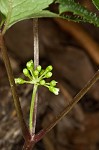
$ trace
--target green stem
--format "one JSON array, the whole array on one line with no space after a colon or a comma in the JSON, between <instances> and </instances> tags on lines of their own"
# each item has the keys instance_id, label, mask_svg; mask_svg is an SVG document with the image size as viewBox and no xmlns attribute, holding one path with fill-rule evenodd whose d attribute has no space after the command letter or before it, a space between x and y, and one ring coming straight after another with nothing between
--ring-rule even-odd
<instances>
[{"instance_id":1,"label":"green stem","mask_svg":"<svg viewBox=\"0 0 99 150\"><path fill-rule=\"evenodd\" d=\"M1 29L4 23L4 22L3 18L0 24L0 29Z\"/></svg>"},{"instance_id":2,"label":"green stem","mask_svg":"<svg viewBox=\"0 0 99 150\"><path fill-rule=\"evenodd\" d=\"M39 85L34 85L32 96L30 110L30 115L29 122L29 126L31 134L33 134L31 133L35 134L35 123L34 125L35 121L35 102L36 94L38 86Z\"/></svg>"},{"instance_id":3,"label":"green stem","mask_svg":"<svg viewBox=\"0 0 99 150\"><path fill-rule=\"evenodd\" d=\"M8 6L8 12L6 20L5 25L3 29L2 34L4 35L8 28L9 23L11 18L12 8L12 0L8 0L9 5Z\"/></svg>"}]
</instances>

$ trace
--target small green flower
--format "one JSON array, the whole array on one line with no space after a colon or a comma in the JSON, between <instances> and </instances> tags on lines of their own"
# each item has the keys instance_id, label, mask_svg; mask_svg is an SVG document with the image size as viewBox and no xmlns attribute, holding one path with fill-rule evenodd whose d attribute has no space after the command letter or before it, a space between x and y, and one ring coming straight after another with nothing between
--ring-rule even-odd
<instances>
[{"instance_id":1,"label":"small green flower","mask_svg":"<svg viewBox=\"0 0 99 150\"><path fill-rule=\"evenodd\" d=\"M50 65L46 68L46 72L48 72L52 71L53 67Z\"/></svg>"},{"instance_id":2,"label":"small green flower","mask_svg":"<svg viewBox=\"0 0 99 150\"><path fill-rule=\"evenodd\" d=\"M56 86L57 82L54 80L53 79L50 83L51 86Z\"/></svg>"},{"instance_id":3,"label":"small green flower","mask_svg":"<svg viewBox=\"0 0 99 150\"><path fill-rule=\"evenodd\" d=\"M34 65L33 60L31 60L27 62L26 65L28 70L33 71L34 67Z\"/></svg>"},{"instance_id":4,"label":"small green flower","mask_svg":"<svg viewBox=\"0 0 99 150\"><path fill-rule=\"evenodd\" d=\"M40 85L45 85L46 84L45 80L41 80L40 83Z\"/></svg>"},{"instance_id":5,"label":"small green flower","mask_svg":"<svg viewBox=\"0 0 99 150\"><path fill-rule=\"evenodd\" d=\"M15 84L24 84L25 82L26 81L21 78L15 78Z\"/></svg>"},{"instance_id":6,"label":"small green flower","mask_svg":"<svg viewBox=\"0 0 99 150\"><path fill-rule=\"evenodd\" d=\"M40 72L42 68L40 65L38 66L37 67L37 71L39 71Z\"/></svg>"},{"instance_id":7,"label":"small green flower","mask_svg":"<svg viewBox=\"0 0 99 150\"><path fill-rule=\"evenodd\" d=\"M45 71L43 68L40 73L40 77Z\"/></svg>"},{"instance_id":8,"label":"small green flower","mask_svg":"<svg viewBox=\"0 0 99 150\"><path fill-rule=\"evenodd\" d=\"M52 76L52 72L48 72L45 76L45 78L50 78Z\"/></svg>"},{"instance_id":9,"label":"small green flower","mask_svg":"<svg viewBox=\"0 0 99 150\"><path fill-rule=\"evenodd\" d=\"M36 70L33 72L35 74L33 75L37 77L39 74L39 72L40 71Z\"/></svg>"},{"instance_id":10,"label":"small green flower","mask_svg":"<svg viewBox=\"0 0 99 150\"><path fill-rule=\"evenodd\" d=\"M59 93L59 88L56 88L52 86L49 86L49 90L56 95L60 94Z\"/></svg>"},{"instance_id":11,"label":"small green flower","mask_svg":"<svg viewBox=\"0 0 99 150\"><path fill-rule=\"evenodd\" d=\"M27 68L24 68L23 71L23 73L25 76L30 78L30 74Z\"/></svg>"}]
</instances>

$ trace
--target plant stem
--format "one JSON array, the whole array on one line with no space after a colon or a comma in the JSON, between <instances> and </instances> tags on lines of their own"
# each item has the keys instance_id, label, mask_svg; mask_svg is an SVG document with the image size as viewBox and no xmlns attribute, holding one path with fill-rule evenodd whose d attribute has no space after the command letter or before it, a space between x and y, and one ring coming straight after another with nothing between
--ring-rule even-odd
<instances>
[{"instance_id":1,"label":"plant stem","mask_svg":"<svg viewBox=\"0 0 99 150\"><path fill-rule=\"evenodd\" d=\"M33 139L32 139L28 141L25 141L24 145L22 149L23 150L32 150L35 145L35 141L34 143Z\"/></svg>"},{"instance_id":2,"label":"plant stem","mask_svg":"<svg viewBox=\"0 0 99 150\"><path fill-rule=\"evenodd\" d=\"M39 43L38 30L38 18L34 18L36 19L33 19L33 28L34 42L34 67L36 70L36 68L39 64Z\"/></svg>"},{"instance_id":3,"label":"plant stem","mask_svg":"<svg viewBox=\"0 0 99 150\"><path fill-rule=\"evenodd\" d=\"M39 43L38 30L38 18L34 18L36 19L33 19L33 28L34 42L34 67L36 70L36 68L39 64ZM32 129L34 135L35 133L36 124L37 116L37 111L38 97L38 90L36 93L35 100L34 106L35 104L34 108L33 121L33 131Z\"/></svg>"},{"instance_id":4,"label":"plant stem","mask_svg":"<svg viewBox=\"0 0 99 150\"><path fill-rule=\"evenodd\" d=\"M8 4L9 2L8 8L8 12L7 16L4 27L2 32L3 36L7 30L9 22L11 18L12 8L12 0L9 0Z\"/></svg>"},{"instance_id":5,"label":"plant stem","mask_svg":"<svg viewBox=\"0 0 99 150\"><path fill-rule=\"evenodd\" d=\"M5 44L5 42L2 34L0 31L0 47L2 55L5 65L8 76L8 77L10 84L12 93L15 106L18 117L22 132L23 136L25 140L30 138L30 134L24 119L20 103L18 95L16 90L16 86L14 80L14 78L10 62L9 58Z\"/></svg>"},{"instance_id":6,"label":"plant stem","mask_svg":"<svg viewBox=\"0 0 99 150\"><path fill-rule=\"evenodd\" d=\"M30 114L29 123L29 127L31 134L33 137L32 141L27 143L26 141L23 148L23 150L31 150L35 143L34 144L35 133L36 125L37 111L38 95L37 89L37 85L34 85L32 96L31 104L30 109ZM34 43L33 41L34 45L34 67L36 70L36 68L39 64L39 44L38 29L38 19L36 18L34 19L33 20L33 37Z\"/></svg>"},{"instance_id":7,"label":"plant stem","mask_svg":"<svg viewBox=\"0 0 99 150\"><path fill-rule=\"evenodd\" d=\"M0 26L0 30L1 29L4 23L4 20L1 20Z\"/></svg>"},{"instance_id":8,"label":"plant stem","mask_svg":"<svg viewBox=\"0 0 99 150\"><path fill-rule=\"evenodd\" d=\"M31 133L35 134L35 127L34 129L35 125L34 126L35 121L34 115L35 109L35 98L37 90L38 85L34 85L32 96L30 109L30 113L29 126L31 134L33 134Z\"/></svg>"},{"instance_id":9,"label":"plant stem","mask_svg":"<svg viewBox=\"0 0 99 150\"><path fill-rule=\"evenodd\" d=\"M81 98L86 94L89 90L99 79L99 70L98 70L93 77L85 86L73 99L69 105L55 118L49 126L44 129L42 129L39 133L35 135L35 138L36 142L42 139L46 133L47 134L61 119L69 112L70 112L70 111Z\"/></svg>"}]
</instances>

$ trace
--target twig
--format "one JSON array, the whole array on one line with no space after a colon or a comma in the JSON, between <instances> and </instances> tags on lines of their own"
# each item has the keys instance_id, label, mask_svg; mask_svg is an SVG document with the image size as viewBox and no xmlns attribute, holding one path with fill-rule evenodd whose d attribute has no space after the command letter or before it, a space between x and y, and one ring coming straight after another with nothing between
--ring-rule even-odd
<instances>
[{"instance_id":1,"label":"twig","mask_svg":"<svg viewBox=\"0 0 99 150\"><path fill-rule=\"evenodd\" d=\"M22 149L23 150L33 150L33 148L35 144L35 142L31 139L32 140L25 141L24 145Z\"/></svg>"},{"instance_id":2,"label":"twig","mask_svg":"<svg viewBox=\"0 0 99 150\"><path fill-rule=\"evenodd\" d=\"M64 85L63 87L62 83L59 83L59 87L66 101L66 106L68 106L71 102L73 98L72 97L68 91L68 89L67 91L65 87L64 89ZM77 120L81 122L84 120L84 115L83 111L79 105L80 104L76 104L73 109L74 109L74 113L78 114L76 115L75 115Z\"/></svg>"},{"instance_id":3,"label":"twig","mask_svg":"<svg viewBox=\"0 0 99 150\"><path fill-rule=\"evenodd\" d=\"M22 134L25 140L32 138L30 136L30 135L29 131L25 122L22 111L19 99L17 92L16 87L14 80L14 78L10 62L9 58L5 44L3 36L1 32L0 33L0 47L2 55L5 65L9 80L10 84L13 97L14 102L18 117L22 132Z\"/></svg>"},{"instance_id":4,"label":"twig","mask_svg":"<svg viewBox=\"0 0 99 150\"><path fill-rule=\"evenodd\" d=\"M69 111L70 113L70 111L81 98L85 95L94 84L98 81L99 77L99 70L98 70L93 77L85 86L74 98L70 103L67 107L66 105L66 108L59 114L60 115L56 117L49 126L44 129L42 129L37 135L36 133L35 140L36 142L42 139L44 135L45 135L60 121Z\"/></svg>"}]
</instances>

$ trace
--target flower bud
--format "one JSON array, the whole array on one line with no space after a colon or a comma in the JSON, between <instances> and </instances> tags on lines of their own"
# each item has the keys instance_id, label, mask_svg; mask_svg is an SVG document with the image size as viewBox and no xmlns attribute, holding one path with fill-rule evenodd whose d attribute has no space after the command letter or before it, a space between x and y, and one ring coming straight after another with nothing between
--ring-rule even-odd
<instances>
[{"instance_id":1,"label":"flower bud","mask_svg":"<svg viewBox=\"0 0 99 150\"><path fill-rule=\"evenodd\" d=\"M30 76L29 72L27 68L25 68L24 67L23 72L25 76L30 78Z\"/></svg>"},{"instance_id":2,"label":"flower bud","mask_svg":"<svg viewBox=\"0 0 99 150\"><path fill-rule=\"evenodd\" d=\"M33 65L33 60L30 60L30 61L26 63L27 69L33 71L34 63Z\"/></svg>"},{"instance_id":3,"label":"flower bud","mask_svg":"<svg viewBox=\"0 0 99 150\"><path fill-rule=\"evenodd\" d=\"M46 81L45 83L45 80L41 80L40 83L40 85L45 85Z\"/></svg>"},{"instance_id":4,"label":"flower bud","mask_svg":"<svg viewBox=\"0 0 99 150\"><path fill-rule=\"evenodd\" d=\"M37 67L37 71L39 71L40 72L42 68L40 65L38 66Z\"/></svg>"},{"instance_id":5,"label":"flower bud","mask_svg":"<svg viewBox=\"0 0 99 150\"><path fill-rule=\"evenodd\" d=\"M34 72L34 76L38 76L39 75L39 71L35 70Z\"/></svg>"},{"instance_id":6,"label":"flower bud","mask_svg":"<svg viewBox=\"0 0 99 150\"><path fill-rule=\"evenodd\" d=\"M43 68L40 73L41 76L45 71Z\"/></svg>"},{"instance_id":7,"label":"flower bud","mask_svg":"<svg viewBox=\"0 0 99 150\"><path fill-rule=\"evenodd\" d=\"M46 78L50 78L52 76L52 72L48 72L45 76Z\"/></svg>"},{"instance_id":8,"label":"flower bud","mask_svg":"<svg viewBox=\"0 0 99 150\"><path fill-rule=\"evenodd\" d=\"M51 87L50 85L49 90L56 95L60 94L59 93L59 88L56 88L52 86Z\"/></svg>"},{"instance_id":9,"label":"flower bud","mask_svg":"<svg viewBox=\"0 0 99 150\"><path fill-rule=\"evenodd\" d=\"M56 83L58 83L54 80L53 79L50 83L51 86L56 86Z\"/></svg>"},{"instance_id":10,"label":"flower bud","mask_svg":"<svg viewBox=\"0 0 99 150\"><path fill-rule=\"evenodd\" d=\"M47 67L46 70L47 72L52 71L53 67L51 65Z\"/></svg>"},{"instance_id":11,"label":"flower bud","mask_svg":"<svg viewBox=\"0 0 99 150\"><path fill-rule=\"evenodd\" d=\"M25 82L26 81L21 78L15 78L15 84L24 84Z\"/></svg>"}]
</instances>

